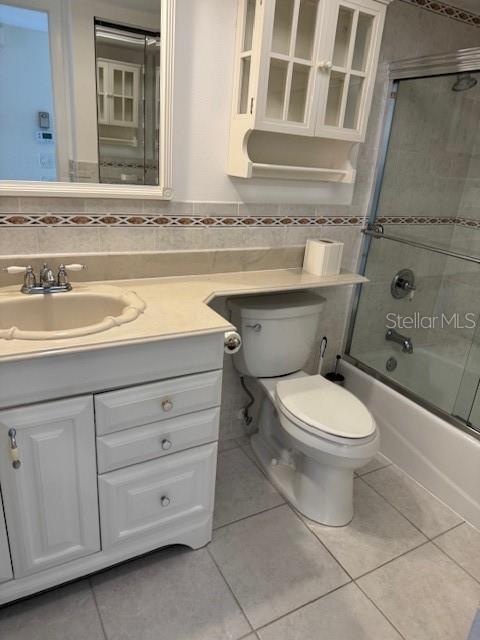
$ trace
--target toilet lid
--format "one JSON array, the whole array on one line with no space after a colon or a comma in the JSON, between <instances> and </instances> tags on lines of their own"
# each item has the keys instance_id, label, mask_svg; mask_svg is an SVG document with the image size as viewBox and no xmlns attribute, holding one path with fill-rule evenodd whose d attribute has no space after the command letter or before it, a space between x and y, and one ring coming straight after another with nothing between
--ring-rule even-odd
<instances>
[{"instance_id":1,"label":"toilet lid","mask_svg":"<svg viewBox=\"0 0 480 640\"><path fill-rule=\"evenodd\" d=\"M284 407L288 413L288 417L300 426L305 426L336 436L355 439L368 437L375 432L375 423L373 417L363 403L347 390L327 380L322 375L315 375L279 381L276 387L276 394L280 411Z\"/></svg>"}]
</instances>

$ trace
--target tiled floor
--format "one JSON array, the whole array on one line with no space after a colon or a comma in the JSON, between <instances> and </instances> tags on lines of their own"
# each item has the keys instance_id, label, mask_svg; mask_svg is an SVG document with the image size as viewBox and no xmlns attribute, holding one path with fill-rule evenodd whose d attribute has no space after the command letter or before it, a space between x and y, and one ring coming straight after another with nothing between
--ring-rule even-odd
<instances>
[{"instance_id":1,"label":"tiled floor","mask_svg":"<svg viewBox=\"0 0 480 640\"><path fill-rule=\"evenodd\" d=\"M209 546L196 552L171 547L74 584L0 610L0 638L20 640L266 640L465 640L480 600L480 534L381 455L360 472L355 480L355 518L346 528L328 528L306 520L290 508L262 474L245 439L223 442L219 456L214 538Z\"/></svg>"}]
</instances>

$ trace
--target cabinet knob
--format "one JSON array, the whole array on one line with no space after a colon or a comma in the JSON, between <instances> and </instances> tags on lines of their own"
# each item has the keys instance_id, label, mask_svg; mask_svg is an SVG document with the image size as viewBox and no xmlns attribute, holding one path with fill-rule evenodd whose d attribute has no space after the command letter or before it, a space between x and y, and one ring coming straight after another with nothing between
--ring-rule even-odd
<instances>
[{"instance_id":1,"label":"cabinet knob","mask_svg":"<svg viewBox=\"0 0 480 640\"><path fill-rule=\"evenodd\" d=\"M171 441L167 439L163 439L161 443L161 446L162 450L168 450L172 447L172 443Z\"/></svg>"},{"instance_id":2,"label":"cabinet knob","mask_svg":"<svg viewBox=\"0 0 480 640\"><path fill-rule=\"evenodd\" d=\"M165 412L167 412L171 411L173 407L173 403L171 400L167 399L168 400L163 400L161 404L162 408Z\"/></svg>"},{"instance_id":3,"label":"cabinet knob","mask_svg":"<svg viewBox=\"0 0 480 640\"><path fill-rule=\"evenodd\" d=\"M170 505L170 501L171 502L169 497L164 495L164 496L161 497L160 502L162 507L166 507Z\"/></svg>"},{"instance_id":4,"label":"cabinet knob","mask_svg":"<svg viewBox=\"0 0 480 640\"><path fill-rule=\"evenodd\" d=\"M10 458L12 462L12 466L16 471L21 465L19 457L19 451L17 446L16 435L16 429L12 428L8 430L8 434L10 441Z\"/></svg>"},{"instance_id":5,"label":"cabinet knob","mask_svg":"<svg viewBox=\"0 0 480 640\"><path fill-rule=\"evenodd\" d=\"M323 60L325 61L321 61L318 66L320 70L329 71L332 69L333 65L334 64L330 61L329 61Z\"/></svg>"}]
</instances>

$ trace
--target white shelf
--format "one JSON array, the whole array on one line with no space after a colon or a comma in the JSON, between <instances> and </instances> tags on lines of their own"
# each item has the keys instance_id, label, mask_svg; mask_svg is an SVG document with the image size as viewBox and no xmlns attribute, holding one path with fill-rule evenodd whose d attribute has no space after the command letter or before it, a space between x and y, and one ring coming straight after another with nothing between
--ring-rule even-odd
<instances>
[{"instance_id":1,"label":"white shelf","mask_svg":"<svg viewBox=\"0 0 480 640\"><path fill-rule=\"evenodd\" d=\"M355 179L355 170L346 170L326 169L314 167L258 163L251 163L251 177L268 178L278 178L298 180L313 180L346 183L353 183Z\"/></svg>"}]
</instances>

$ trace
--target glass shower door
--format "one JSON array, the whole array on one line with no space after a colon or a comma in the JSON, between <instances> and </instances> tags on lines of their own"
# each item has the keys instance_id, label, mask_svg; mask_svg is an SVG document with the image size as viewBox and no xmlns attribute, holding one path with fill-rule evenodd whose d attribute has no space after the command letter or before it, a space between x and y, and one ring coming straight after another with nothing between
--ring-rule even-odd
<instances>
[{"instance_id":1,"label":"glass shower door","mask_svg":"<svg viewBox=\"0 0 480 640\"><path fill-rule=\"evenodd\" d=\"M474 335L456 400L454 408L453 415L459 418L474 429L480 432L480 326L479 317L476 317L477 327Z\"/></svg>"},{"instance_id":2,"label":"glass shower door","mask_svg":"<svg viewBox=\"0 0 480 640\"><path fill-rule=\"evenodd\" d=\"M480 209L478 197L478 158L480 154L480 132L477 106L480 100L480 73L476 70L466 73L439 74L426 77L407 77L394 80L389 106L388 144L370 222L379 229L378 233L367 232L368 242L365 246L365 274L369 281L361 287L346 353L357 363L398 390L461 428L470 427L480 432L480 289Z\"/></svg>"}]
</instances>

